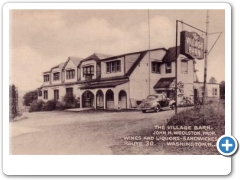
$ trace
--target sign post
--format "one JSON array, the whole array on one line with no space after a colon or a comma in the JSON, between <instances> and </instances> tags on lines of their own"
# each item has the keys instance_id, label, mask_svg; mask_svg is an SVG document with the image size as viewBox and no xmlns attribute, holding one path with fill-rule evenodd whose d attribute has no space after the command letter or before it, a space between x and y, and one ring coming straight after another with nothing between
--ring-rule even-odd
<instances>
[{"instance_id":1,"label":"sign post","mask_svg":"<svg viewBox=\"0 0 240 180\"><path fill-rule=\"evenodd\" d=\"M179 54L181 53L189 58L196 59L203 59L205 54L205 64L206 66L206 61L207 55L205 51L204 50L204 38L200 37L200 36L198 33L194 32L182 31L180 37L180 50ZM175 101L176 103L175 114L177 114L177 94L178 84L177 77L178 71L177 67L178 61L177 62L178 54L178 22L179 22L192 28L207 35L207 33L195 27L183 22L183 21L176 20L176 41L175 50L176 48L175 57L176 61L175 66ZM206 75L205 77L206 71L206 67L204 70L204 79L206 79ZM206 85L206 81L204 81L205 83ZM204 94L205 96L205 91Z\"/></svg>"}]
</instances>

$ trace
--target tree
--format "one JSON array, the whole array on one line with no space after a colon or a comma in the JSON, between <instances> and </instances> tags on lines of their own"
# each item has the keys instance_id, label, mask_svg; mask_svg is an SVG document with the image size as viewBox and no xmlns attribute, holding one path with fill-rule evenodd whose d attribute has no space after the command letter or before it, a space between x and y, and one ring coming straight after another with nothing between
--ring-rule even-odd
<instances>
[{"instance_id":1,"label":"tree","mask_svg":"<svg viewBox=\"0 0 240 180\"><path fill-rule=\"evenodd\" d=\"M24 101L25 102L23 102L25 106L29 106L34 100L37 100L38 96L38 91L36 90L32 91L27 92L23 97Z\"/></svg>"},{"instance_id":2,"label":"tree","mask_svg":"<svg viewBox=\"0 0 240 180\"><path fill-rule=\"evenodd\" d=\"M222 81L220 84L220 97L221 99L225 99L225 81Z\"/></svg>"},{"instance_id":3,"label":"tree","mask_svg":"<svg viewBox=\"0 0 240 180\"><path fill-rule=\"evenodd\" d=\"M9 97L10 95L9 100L10 120L15 118L18 114L18 96L17 87L13 84L14 85L10 85L9 88Z\"/></svg>"},{"instance_id":4,"label":"tree","mask_svg":"<svg viewBox=\"0 0 240 180\"><path fill-rule=\"evenodd\" d=\"M217 83L217 79L216 81L215 77L211 77L209 81L209 83Z\"/></svg>"}]
</instances>

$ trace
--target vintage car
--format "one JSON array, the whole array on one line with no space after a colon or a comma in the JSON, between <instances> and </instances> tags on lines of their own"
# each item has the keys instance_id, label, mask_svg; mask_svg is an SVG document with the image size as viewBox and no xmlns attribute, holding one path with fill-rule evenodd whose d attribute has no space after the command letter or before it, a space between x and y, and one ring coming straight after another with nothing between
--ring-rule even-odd
<instances>
[{"instance_id":1,"label":"vintage car","mask_svg":"<svg viewBox=\"0 0 240 180\"><path fill-rule=\"evenodd\" d=\"M169 100L171 99L167 98L165 94L154 94L150 95L140 103L137 109L142 111L144 113L149 110L154 110L152 111L158 112L162 109L164 108L168 108L175 109L176 104L174 100Z\"/></svg>"}]
</instances>

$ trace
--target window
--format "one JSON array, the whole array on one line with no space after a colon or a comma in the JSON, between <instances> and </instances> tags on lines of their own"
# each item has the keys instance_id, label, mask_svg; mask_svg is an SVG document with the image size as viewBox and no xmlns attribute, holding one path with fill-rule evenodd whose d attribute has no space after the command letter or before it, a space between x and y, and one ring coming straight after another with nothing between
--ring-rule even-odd
<instances>
[{"instance_id":1,"label":"window","mask_svg":"<svg viewBox=\"0 0 240 180\"><path fill-rule=\"evenodd\" d=\"M107 73L120 72L121 70L121 61L119 60L116 61L106 62L106 71Z\"/></svg>"},{"instance_id":2,"label":"window","mask_svg":"<svg viewBox=\"0 0 240 180\"><path fill-rule=\"evenodd\" d=\"M182 60L181 63L181 73L184 74L188 74L188 61L184 60Z\"/></svg>"},{"instance_id":3,"label":"window","mask_svg":"<svg viewBox=\"0 0 240 180\"><path fill-rule=\"evenodd\" d=\"M44 99L48 99L48 91L46 90L44 90Z\"/></svg>"},{"instance_id":4,"label":"window","mask_svg":"<svg viewBox=\"0 0 240 180\"><path fill-rule=\"evenodd\" d=\"M87 76L90 77L88 76L93 76L94 74L94 66L85 66L87 67L83 67L83 77Z\"/></svg>"},{"instance_id":5,"label":"window","mask_svg":"<svg viewBox=\"0 0 240 180\"><path fill-rule=\"evenodd\" d=\"M159 73L160 75L161 72L161 68L160 70L161 64L160 62L152 62L152 73Z\"/></svg>"},{"instance_id":6,"label":"window","mask_svg":"<svg viewBox=\"0 0 240 180\"><path fill-rule=\"evenodd\" d=\"M75 77L75 70L67 70L66 73L66 79L74 79Z\"/></svg>"},{"instance_id":7,"label":"window","mask_svg":"<svg viewBox=\"0 0 240 180\"><path fill-rule=\"evenodd\" d=\"M39 89L38 96L42 96L42 91L40 90Z\"/></svg>"},{"instance_id":8,"label":"window","mask_svg":"<svg viewBox=\"0 0 240 180\"><path fill-rule=\"evenodd\" d=\"M71 95L73 95L73 88L66 88L66 94Z\"/></svg>"},{"instance_id":9,"label":"window","mask_svg":"<svg viewBox=\"0 0 240 180\"><path fill-rule=\"evenodd\" d=\"M54 100L59 100L59 90L54 90Z\"/></svg>"},{"instance_id":10,"label":"window","mask_svg":"<svg viewBox=\"0 0 240 180\"><path fill-rule=\"evenodd\" d=\"M218 92L217 88L212 88L212 94L213 96L217 96Z\"/></svg>"},{"instance_id":11,"label":"window","mask_svg":"<svg viewBox=\"0 0 240 180\"><path fill-rule=\"evenodd\" d=\"M60 72L55 72L57 73L53 73L53 81L56 81L60 80Z\"/></svg>"},{"instance_id":12,"label":"window","mask_svg":"<svg viewBox=\"0 0 240 180\"><path fill-rule=\"evenodd\" d=\"M49 82L49 75L44 75L44 82Z\"/></svg>"},{"instance_id":13,"label":"window","mask_svg":"<svg viewBox=\"0 0 240 180\"><path fill-rule=\"evenodd\" d=\"M171 62L167 63L166 64L166 73L171 73Z\"/></svg>"}]
</instances>

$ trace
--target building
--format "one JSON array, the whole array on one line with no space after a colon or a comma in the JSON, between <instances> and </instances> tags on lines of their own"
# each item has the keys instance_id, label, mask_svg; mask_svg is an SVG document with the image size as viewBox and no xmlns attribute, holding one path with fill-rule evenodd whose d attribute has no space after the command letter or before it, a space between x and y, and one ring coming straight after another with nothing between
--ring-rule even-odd
<instances>
[{"instance_id":1,"label":"building","mask_svg":"<svg viewBox=\"0 0 240 180\"><path fill-rule=\"evenodd\" d=\"M93 107L97 109L118 109L135 108L139 102L150 94L161 93L166 93L169 98L174 98L175 76L175 63L177 62L178 83L179 87L178 92L178 102L181 102L183 97L188 97L193 99L195 86L198 88L200 87L195 82L196 77L195 72L195 65L196 61L185 56L179 53L179 47L176 62L176 48L174 47L168 49L160 48L136 52L113 56L95 53L86 58L69 57L66 61L52 68L48 71L43 73L43 84L39 90L39 99L46 101L53 99L60 100L65 94L70 93L75 95L80 101L80 107Z\"/></svg>"}]
</instances>

